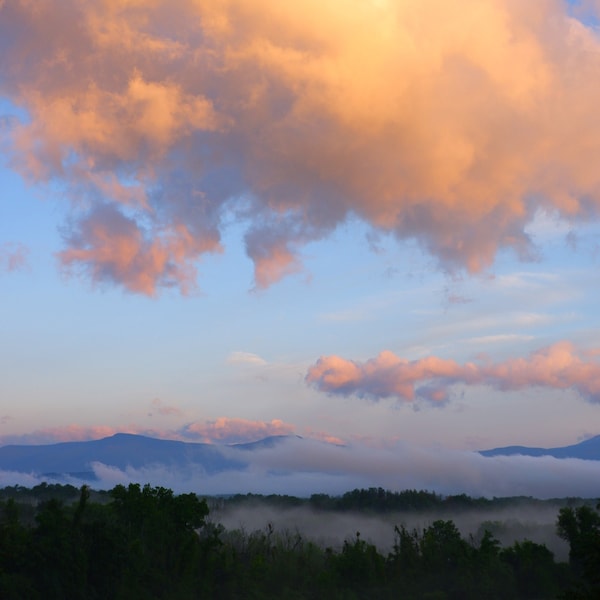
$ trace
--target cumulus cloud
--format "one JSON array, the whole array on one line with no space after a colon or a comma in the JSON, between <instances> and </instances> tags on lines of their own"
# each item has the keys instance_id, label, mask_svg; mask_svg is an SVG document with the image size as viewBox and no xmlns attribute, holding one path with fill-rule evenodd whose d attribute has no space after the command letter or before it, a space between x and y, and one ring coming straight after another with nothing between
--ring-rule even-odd
<instances>
[{"instance_id":1,"label":"cumulus cloud","mask_svg":"<svg viewBox=\"0 0 600 600\"><path fill-rule=\"evenodd\" d=\"M596 116L600 98L596 77L600 64L600 39L563 0L517 2L513 0L407 1L320 0L285 3L276 0L180 1L133 2L122 0L7 0L0 5L0 92L29 116L1 133L10 142L12 163L29 181L58 183L74 197L72 217L65 229L65 249L57 255L62 265L94 282L113 282L132 292L153 295L172 285L187 294L195 289L197 262L207 253L220 251L221 231L232 214L247 225L246 249L254 263L256 287L265 287L302 268L299 252L304 244L324 237L351 216L365 220L376 231L416 240L446 268L477 272L491 265L499 248L511 248L524 258L532 253L526 228L539 209L573 221L597 219L600 200L600 175L594 159L600 152L600 130ZM598 3L585 2L585 17L598 15Z\"/></svg>"},{"instance_id":2,"label":"cumulus cloud","mask_svg":"<svg viewBox=\"0 0 600 600\"><path fill-rule=\"evenodd\" d=\"M157 286L168 287L177 286L186 294L194 290L196 285L196 269L192 261L205 252L220 249L217 239L195 238L184 224L175 224L149 234L134 218L129 218L113 205L102 204L94 207L89 213L82 217L74 227L66 231L65 239L70 247L57 255L67 272L77 270L88 275L93 282L121 282L128 291L154 296Z\"/></svg>"},{"instance_id":3,"label":"cumulus cloud","mask_svg":"<svg viewBox=\"0 0 600 600\"><path fill-rule=\"evenodd\" d=\"M268 421L249 420L238 418L219 417L218 419L192 423L188 424L179 431L180 435L188 439L193 439L204 442L236 443L253 441L270 436L285 435L290 435L294 433L294 426L279 419Z\"/></svg>"},{"instance_id":4,"label":"cumulus cloud","mask_svg":"<svg viewBox=\"0 0 600 600\"><path fill-rule=\"evenodd\" d=\"M363 362L348 360L334 355L322 357L307 371L306 381L322 391L335 394L348 395L352 394L375 399L390 397L405 401L411 401L419 397L434 402L443 402L447 400L450 386L459 383L465 385L487 385L499 390L512 391L536 386L557 389L573 389L590 402L600 402L600 364L597 351L578 352L571 343L563 341L534 352L527 358L510 359L503 362L468 362L462 365L454 361L433 356L411 361L399 357L389 351L381 352L377 357Z\"/></svg>"},{"instance_id":5,"label":"cumulus cloud","mask_svg":"<svg viewBox=\"0 0 600 600\"><path fill-rule=\"evenodd\" d=\"M27 259L29 252L28 248L24 244L9 242L0 244L0 272L13 272L25 268L27 264Z\"/></svg>"}]
</instances>

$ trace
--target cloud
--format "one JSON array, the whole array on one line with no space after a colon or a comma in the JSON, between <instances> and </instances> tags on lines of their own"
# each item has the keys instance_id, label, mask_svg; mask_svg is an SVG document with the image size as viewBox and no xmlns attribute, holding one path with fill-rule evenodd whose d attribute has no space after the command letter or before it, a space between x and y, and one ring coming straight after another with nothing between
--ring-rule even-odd
<instances>
[{"instance_id":1,"label":"cloud","mask_svg":"<svg viewBox=\"0 0 600 600\"><path fill-rule=\"evenodd\" d=\"M222 230L232 214L247 226L246 249L254 264L255 287L263 288L302 268L300 253L305 243L324 238L350 217L362 218L374 231L416 240L446 268L477 272L492 265L499 248L511 248L523 258L534 254L527 228L540 210L577 223L598 218L600 175L594 159L600 152L600 131L596 117L600 96L595 77L600 67L600 38L562 1L463 0L454 3L441 0L371 2L334 0L282 3L276 0L180 1L175 10L170 2L8 0L0 6L1 93L28 116L1 133L10 142L12 163L30 182L59 184L73 197L73 213L64 233L66 248L57 255L62 265L96 283L114 283L133 293L155 295L168 286L190 294L197 280L196 264L207 253L219 251ZM586 17L598 14L598 3L586 3Z\"/></svg>"},{"instance_id":2,"label":"cloud","mask_svg":"<svg viewBox=\"0 0 600 600\"><path fill-rule=\"evenodd\" d=\"M184 415L184 412L179 408L175 406L166 404L159 398L155 398L151 404L151 411L156 411L159 415L164 416L173 416L180 417Z\"/></svg>"},{"instance_id":3,"label":"cloud","mask_svg":"<svg viewBox=\"0 0 600 600\"><path fill-rule=\"evenodd\" d=\"M100 425L86 426L72 424L64 426L43 428L24 434L14 434L0 435L0 445L17 444L42 444L100 439L120 433L129 433L164 439L174 439L184 441L194 441L226 444L251 442L270 436L293 435L295 426L278 419L267 421L249 420L238 418L219 417L213 420L198 421L189 423L177 430L148 428L133 425L116 427ZM156 398L152 403L153 410L162 416L178 417L183 414L178 408L166 405ZM328 439L337 444L338 439L324 432L308 431L307 436L322 439ZM0 423L7 423L10 417L2 417Z\"/></svg>"},{"instance_id":4,"label":"cloud","mask_svg":"<svg viewBox=\"0 0 600 600\"><path fill-rule=\"evenodd\" d=\"M269 364L263 358L256 354L247 352L239 351L231 352L227 358L227 362L231 364L244 364L256 366L263 366Z\"/></svg>"},{"instance_id":5,"label":"cloud","mask_svg":"<svg viewBox=\"0 0 600 600\"><path fill-rule=\"evenodd\" d=\"M66 230L65 239L70 247L58 254L59 260L68 272L77 269L95 282L120 282L127 290L151 296L155 295L157 286L168 287L178 286L184 294L190 293L196 287L196 269L193 263L203 252L219 250L218 239L195 238L184 224L174 225L149 234L134 218L127 217L115 206L102 204L96 206L72 228Z\"/></svg>"},{"instance_id":6,"label":"cloud","mask_svg":"<svg viewBox=\"0 0 600 600\"><path fill-rule=\"evenodd\" d=\"M294 426L279 419L274 419L270 421L258 421L235 418L221 417L215 420L209 420L202 422L196 422L188 424L179 431L180 435L188 439L193 439L204 442L236 443L253 441L270 436L285 435L290 435L294 433Z\"/></svg>"},{"instance_id":7,"label":"cloud","mask_svg":"<svg viewBox=\"0 0 600 600\"><path fill-rule=\"evenodd\" d=\"M503 343L507 342L512 343L518 343L531 341L534 337L530 335L522 334L498 334L494 335L472 337L466 340L467 343L480 345L481 344L486 344Z\"/></svg>"},{"instance_id":8,"label":"cloud","mask_svg":"<svg viewBox=\"0 0 600 600\"><path fill-rule=\"evenodd\" d=\"M302 437L306 437L315 440L330 444L344 446L345 442L342 438L335 436L327 432L321 431L316 431L308 427L304 429Z\"/></svg>"},{"instance_id":9,"label":"cloud","mask_svg":"<svg viewBox=\"0 0 600 600\"><path fill-rule=\"evenodd\" d=\"M97 439L110 436L120 432L133 432L126 428L122 428L118 429L107 426L83 426L75 424L71 424L66 426L42 428L26 434L12 434L0 436L0 442L2 445L15 444L42 444L73 441L83 441Z\"/></svg>"},{"instance_id":10,"label":"cloud","mask_svg":"<svg viewBox=\"0 0 600 600\"><path fill-rule=\"evenodd\" d=\"M178 429L161 429L141 427L134 425L116 427L101 425L86 426L74 424L64 426L43 428L24 434L12 434L0 435L0 445L16 444L21 445L33 445L63 442L96 440L120 433L129 433L164 439L221 444L231 444L252 442L271 436L286 436L293 435L297 429L294 425L279 419L273 419L269 421L251 420L239 418L219 417L215 419L191 422ZM327 432L305 428L300 433L305 437L333 444L344 444L343 440ZM160 399L154 399L151 410L164 417L180 417L184 414L179 408L164 404ZM7 424L12 418L7 415L0 417L0 424Z\"/></svg>"},{"instance_id":11,"label":"cloud","mask_svg":"<svg viewBox=\"0 0 600 600\"><path fill-rule=\"evenodd\" d=\"M6 243L0 244L0 272L12 272L20 270L27 266L27 259L29 252L29 250L24 244L8 242Z\"/></svg>"},{"instance_id":12,"label":"cloud","mask_svg":"<svg viewBox=\"0 0 600 600\"><path fill-rule=\"evenodd\" d=\"M534 387L544 387L563 390L573 389L590 402L600 402L600 364L597 351L578 352L571 343L563 341L534 352L527 358L510 359L503 362L469 362L461 365L454 361L432 356L412 361L398 357L390 351L383 351L375 358L362 362L348 360L334 355L322 357L307 371L306 381L322 391L334 394L348 395L352 394L375 399L390 397L405 401L411 401L418 397L437 403L447 401L450 387L455 384L472 385L487 385L499 390L514 391Z\"/></svg>"},{"instance_id":13,"label":"cloud","mask_svg":"<svg viewBox=\"0 0 600 600\"><path fill-rule=\"evenodd\" d=\"M120 433L128 433L144 435L155 437L165 438L169 437L171 432L161 431L133 426L126 426L116 427L100 425L84 426L76 424L72 424L64 426L43 428L24 434L14 434L0 435L0 445L16 444L21 445L33 445L65 442L94 440L104 438Z\"/></svg>"},{"instance_id":14,"label":"cloud","mask_svg":"<svg viewBox=\"0 0 600 600\"><path fill-rule=\"evenodd\" d=\"M466 493L473 496L499 497L520 495L544 498L575 496L591 498L600 496L600 461L543 457L509 456L485 457L473 452L423 448L401 444L388 448L371 448L358 444L342 447L316 441L290 437L273 447L242 453L247 467L208 474L197 464L175 469L171 466L153 465L138 469L121 469L95 462L92 467L98 480L92 486L96 488L110 488L119 483L136 482L168 487L178 492L196 492L202 494L269 493L290 494L306 497L313 493L341 494L354 488L381 487L396 491L407 489L424 489L443 494ZM0 472L0 485L34 485L42 479L50 481L48 477L39 478L19 473ZM231 448L220 448L225 455L239 457L239 452Z\"/></svg>"}]
</instances>

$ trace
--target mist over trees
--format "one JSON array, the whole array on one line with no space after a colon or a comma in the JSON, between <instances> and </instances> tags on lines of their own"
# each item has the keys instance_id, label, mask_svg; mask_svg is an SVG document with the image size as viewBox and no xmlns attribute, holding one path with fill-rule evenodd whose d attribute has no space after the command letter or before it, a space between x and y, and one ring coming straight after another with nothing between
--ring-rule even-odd
<instances>
[{"instance_id":1,"label":"mist over trees","mask_svg":"<svg viewBox=\"0 0 600 600\"><path fill-rule=\"evenodd\" d=\"M336 498L321 494L305 499L283 496L242 495L217 499L203 499L194 494L174 494L169 488L120 484L108 493L68 486L42 484L32 489L16 486L0 490L0 599L18 599L225 598L353 599L372 598L431 599L600 598L600 515L597 507L574 499L563 501L556 511L556 531L570 546L568 561L558 562L547 546L524 538L504 547L489 528L476 537L463 535L452 519L444 517L444 510L486 508L513 503L516 507L523 499L475 499L464 495L444 497L422 491L389 492L380 488L353 491ZM306 537L301 531L280 530L270 525L254 531L226 527L209 519L209 512L250 503L261 502L272 509L304 506L330 514L382 513L400 510L411 512L440 509L440 517L420 529L400 523L393 527L393 545L386 553L357 531L339 547L324 546Z\"/></svg>"}]
</instances>

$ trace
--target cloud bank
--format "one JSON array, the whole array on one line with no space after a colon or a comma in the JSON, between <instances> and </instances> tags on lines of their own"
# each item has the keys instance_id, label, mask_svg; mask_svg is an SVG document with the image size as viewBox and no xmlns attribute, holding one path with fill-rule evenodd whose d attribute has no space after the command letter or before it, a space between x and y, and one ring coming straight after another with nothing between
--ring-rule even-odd
<instances>
[{"instance_id":1,"label":"cloud bank","mask_svg":"<svg viewBox=\"0 0 600 600\"><path fill-rule=\"evenodd\" d=\"M11 163L30 182L58 184L73 198L73 212L63 231L65 247L57 256L64 268L97 283L114 283L133 293L155 295L168 286L189 294L196 286L198 261L208 253L221 252L221 232L232 219L246 224L246 251L253 261L256 287L265 287L302 268L300 250L308 242L323 238L349 218L360 218L377 231L416 240L446 268L477 272L490 266L500 248L511 248L524 258L532 251L526 227L540 209L573 221L597 219L600 200L600 174L594 158L600 154L599 103L600 40L595 30L576 18L565 1L465 0L451 3L440 0L329 0L282 3L276 0L193 0L144 2L124 0L6 0L0 4L0 93L29 116L2 130L11 147ZM587 17L598 16L598 3L585 3Z\"/></svg>"},{"instance_id":2,"label":"cloud bank","mask_svg":"<svg viewBox=\"0 0 600 600\"><path fill-rule=\"evenodd\" d=\"M503 362L469 362L462 365L454 361L432 356L412 361L397 356L389 351L382 352L375 358L363 362L348 360L334 355L322 357L307 371L306 381L322 391L333 394L348 395L377 399L392 397L402 401L411 401L419 398L438 403L448 401L450 387L455 384L472 385L486 385L502 391L514 391L534 387L543 387L557 389L573 389L590 402L600 403L600 363L597 358L598 352L577 352L571 343L563 341L534 352L527 358L510 359Z\"/></svg>"},{"instance_id":3,"label":"cloud bank","mask_svg":"<svg viewBox=\"0 0 600 600\"><path fill-rule=\"evenodd\" d=\"M64 442L94 440L112 436L118 433L129 433L164 439L210 443L230 444L244 442L255 441L270 436L294 434L294 426L279 419L268 421L250 420L238 418L219 417L213 420L192 421L177 429L164 429L160 430L133 425L116 427L110 426L85 426L74 424L64 426L43 428L24 434L0 435L0 445L17 444L30 444L34 445ZM178 416L180 411L155 400L151 405L163 416ZM310 436L318 439L331 440L333 444L342 442L338 439L321 432L310 432Z\"/></svg>"},{"instance_id":4,"label":"cloud bank","mask_svg":"<svg viewBox=\"0 0 600 600\"><path fill-rule=\"evenodd\" d=\"M507 496L522 495L543 498L575 496L600 497L600 461L543 457L509 456L487 457L471 452L421 448L402 444L388 449L372 448L357 444L343 447L293 437L282 441L273 447L243 453L243 460L248 461L247 467L239 470L228 470L209 475L198 465L179 468L154 465L138 469L119 469L113 466L96 463L91 465L97 478L94 487L109 488L120 483L136 482L169 487L178 492L194 491L201 494L274 493L307 496L313 493L341 494L354 488L379 487L397 491L408 489L424 489L443 494L466 493L473 496ZM33 485L41 479L48 480L31 474L0 472L0 485ZM240 459L240 452L230 448L221 448L224 455ZM70 478L74 484L82 483Z\"/></svg>"}]
</instances>

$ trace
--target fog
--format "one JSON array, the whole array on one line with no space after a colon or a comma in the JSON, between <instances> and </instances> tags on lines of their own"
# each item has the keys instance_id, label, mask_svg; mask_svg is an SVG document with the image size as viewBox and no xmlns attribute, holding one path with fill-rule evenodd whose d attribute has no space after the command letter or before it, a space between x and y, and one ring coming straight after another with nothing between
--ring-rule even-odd
<instances>
[{"instance_id":1,"label":"fog","mask_svg":"<svg viewBox=\"0 0 600 600\"><path fill-rule=\"evenodd\" d=\"M556 523L559 507L554 505L526 504L519 502L505 508L494 510L443 511L435 512L399 512L384 514L367 514L356 512L334 512L315 510L308 507L279 508L257 500L235 506L213 507L210 514L210 522L220 524L230 531L238 529L248 533L259 531L267 532L270 525L273 529L273 535L285 537L300 535L306 540L313 541L324 547L340 548L346 540L354 539L358 531L362 539L377 546L380 552L387 553L392 550L395 538L394 525L403 525L411 531L415 529L420 532L438 519L453 521L465 539L473 538L474 543L478 543L485 530L489 529L504 547L511 545L516 541L530 540L547 546L554 554L556 560L564 561L568 559L568 544L556 535Z\"/></svg>"},{"instance_id":2,"label":"fog","mask_svg":"<svg viewBox=\"0 0 600 600\"><path fill-rule=\"evenodd\" d=\"M45 476L33 473L0 472L0 487L15 485L31 487L43 481L81 485L85 483L96 489L109 489L118 484L139 483L170 488L177 493L195 492L203 496L242 494L280 494L306 498L318 492L337 497L352 489L378 487L393 491L410 489L431 491L441 495L466 494L472 497L507 497L522 496L542 499L575 497L600 499L600 461L549 457L509 456L484 457L474 452L426 448L403 444L377 449L365 445L337 446L313 440L288 438L273 446L250 451L221 446L223 455L245 462L245 467L208 474L199 464L169 465L149 465L143 468L119 468L97 462L89 466L95 480L83 480L68 476ZM305 508L281 509L259 504L211 511L210 518L228 529L241 528L248 532L264 529L270 524L281 535L300 533L307 538L337 548L359 531L362 538L375 544L384 552L390 551L394 541L394 525L405 525L408 529L428 527L435 519L452 519L467 539L471 536L476 540L483 532L484 523L505 546L524 539L546 544L561 561L567 558L567 546L554 534L559 505L518 504L500 510L429 514L398 513L374 516L362 514L316 512Z\"/></svg>"},{"instance_id":3,"label":"fog","mask_svg":"<svg viewBox=\"0 0 600 600\"><path fill-rule=\"evenodd\" d=\"M600 461L573 459L557 459L553 457L507 456L484 457L474 452L420 447L402 444L387 448L374 448L363 445L337 446L313 440L288 438L275 446L247 452L223 447L222 452L232 458L248 461L245 469L223 471L207 475L199 465L189 465L179 468L160 466L122 470L97 463L93 465L96 477L108 487L131 480L167 486L179 491L193 491L210 495L244 493L271 494L285 494L306 497L314 493L338 495L355 488L381 487L394 491L421 489L449 495L464 493L476 497L530 496L543 499L572 496L591 498L600 497Z\"/></svg>"},{"instance_id":4,"label":"fog","mask_svg":"<svg viewBox=\"0 0 600 600\"><path fill-rule=\"evenodd\" d=\"M245 468L225 470L209 474L199 464L167 465L156 464L136 469L130 467L123 469L97 462L89 466L94 475L93 488L104 489L131 482L148 483L173 489L176 493L189 492L210 495L245 493L268 494L287 494L304 498L316 493L339 495L356 488L382 487L389 490L421 489L447 495L465 493L474 497L489 497L531 496L540 499L568 497L600 498L600 461L575 459L558 459L553 457L507 456L484 457L475 452L420 447L403 444L385 448L375 448L364 445L337 446L308 439L288 438L272 447L246 451L224 446L219 449L226 456L246 463ZM90 482L65 475L60 477L8 472L0 472L0 486L20 484L30 486L40 481L55 481L77 485Z\"/></svg>"}]
</instances>

